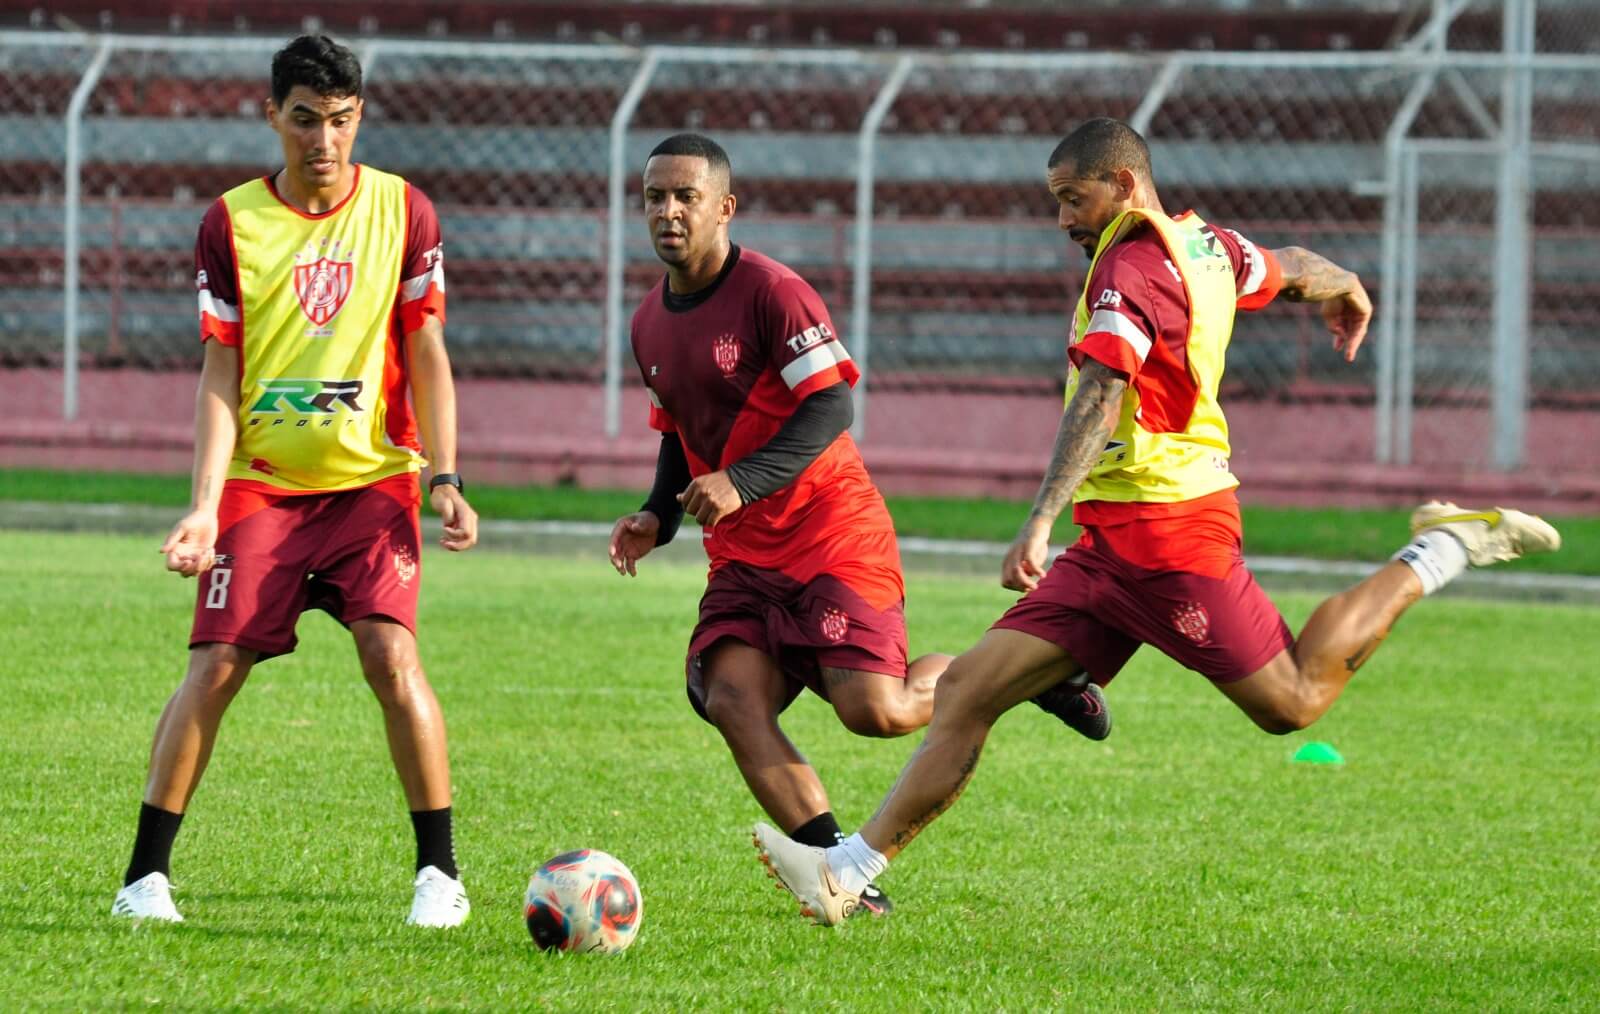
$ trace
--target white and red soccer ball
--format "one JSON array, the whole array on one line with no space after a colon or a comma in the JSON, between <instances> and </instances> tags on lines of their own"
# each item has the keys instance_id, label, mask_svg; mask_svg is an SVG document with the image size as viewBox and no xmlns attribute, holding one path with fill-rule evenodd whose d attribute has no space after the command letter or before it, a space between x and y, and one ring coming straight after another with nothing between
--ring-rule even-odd
<instances>
[{"instance_id":1,"label":"white and red soccer ball","mask_svg":"<svg viewBox=\"0 0 1600 1014\"><path fill-rule=\"evenodd\" d=\"M584 849L560 854L549 859L532 875L525 897L525 923L536 944L543 950L609 953L622 952L635 940L642 917L643 903L636 879L623 863L601 850Z\"/></svg>"}]
</instances>

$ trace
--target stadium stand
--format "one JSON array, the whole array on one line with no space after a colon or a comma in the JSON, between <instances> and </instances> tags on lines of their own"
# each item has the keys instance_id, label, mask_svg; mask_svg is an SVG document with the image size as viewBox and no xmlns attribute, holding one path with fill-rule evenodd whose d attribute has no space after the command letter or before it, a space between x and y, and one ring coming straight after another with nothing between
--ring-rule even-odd
<instances>
[{"instance_id":1,"label":"stadium stand","mask_svg":"<svg viewBox=\"0 0 1600 1014\"><path fill-rule=\"evenodd\" d=\"M1081 75L1056 82L1023 75L964 76L933 70L915 73L889 111L878 140L873 273L873 390L908 395L959 390L1048 394L1059 384L1064 302L1081 279L1081 263L1065 264L1037 163L1064 126L1091 115L1133 116L1151 75ZM481 72L470 57L449 62L383 57L369 80L361 158L405 174L434 197L447 234L454 361L465 376L592 382L602 370L607 131L632 67L620 63L608 73ZM1430 5L1221 0L1132 15L1110 3L1066 10L1044 2L970 6L794 4L779 10L740 4L322 3L313 18L288 3L125 2L108 16L96 2L67 1L0 13L0 24L275 36L320 28L357 41L412 36L566 42L701 43L1025 51L1352 50L1388 48L1415 31ZM194 226L209 199L272 164L277 149L260 121L260 74L224 60L172 61L122 55L109 64L86 104L81 317L84 366L189 371L197 353L185 315ZM1306 243L1375 279L1384 215L1382 141L1406 90L1382 72L1295 90L1269 74L1191 75L1169 93L1149 124L1164 196L1273 245ZM636 167L659 135L687 127L715 134L733 153L742 212L737 237L803 269L842 320L849 313L856 131L879 83L860 73L796 66L765 69L761 87L738 88L738 71L658 74L632 118L627 163ZM0 368L60 365L62 169L56 137L27 126L61 120L78 77L63 68L9 66L0 97L0 137L0 265L9 281L0 299ZM1435 406L1481 404L1492 300L1483 256L1493 227L1493 158L1435 164L1423 213L1429 255L1418 276L1416 370ZM1531 287L1530 381L1535 405L1566 409L1600 404L1600 288L1592 258L1600 205L1592 174L1546 164L1530 205L1539 237ZM1351 370L1336 362L1310 315L1276 307L1241 325L1230 361L1231 396L1268 404L1322 402L1371 408L1375 364L1370 357ZM1535 136L1593 145L1600 138L1590 90L1542 80L1535 97ZM1478 114L1441 87L1420 106L1412 136L1449 139L1482 137L1481 115L1497 116L1497 89L1472 81L1485 100ZM1600 52L1599 21L1581 0L1548 0L1539 5L1541 49ZM1498 49L1499 18L1476 8L1452 24L1452 49ZM629 228L625 279L630 303L660 276L641 229Z\"/></svg>"},{"instance_id":2,"label":"stadium stand","mask_svg":"<svg viewBox=\"0 0 1600 1014\"><path fill-rule=\"evenodd\" d=\"M1431 9L1423 2L1340 3L1334 0L1165 2L1155 14L1109 0L1072 5L1004 0L977 5L949 2L843 4L836 2L806 2L777 5L648 2L602 3L423 0L325 0L309 13L304 5L272 0L126 0L111 8L102 0L54 0L50 5L12 7L0 23L50 25L63 21L100 30L271 33L311 28L358 35L465 37L576 42L797 45L1042 50L1321 50L1382 49L1394 46L1418 28ZM1540 49L1551 52L1600 52L1600 28L1585 12L1586 0L1544 0L1538 10ZM1496 11L1479 9L1465 11L1451 26L1451 49L1494 50L1500 47L1501 22Z\"/></svg>"}]
</instances>

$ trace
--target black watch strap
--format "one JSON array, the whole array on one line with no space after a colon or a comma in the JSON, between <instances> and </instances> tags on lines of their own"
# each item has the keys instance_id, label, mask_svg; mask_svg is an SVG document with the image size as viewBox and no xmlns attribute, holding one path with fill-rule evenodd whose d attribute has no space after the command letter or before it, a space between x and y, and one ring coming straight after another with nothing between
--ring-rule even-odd
<instances>
[{"instance_id":1,"label":"black watch strap","mask_svg":"<svg viewBox=\"0 0 1600 1014\"><path fill-rule=\"evenodd\" d=\"M428 483L429 492L441 485L449 485L454 487L459 491L464 492L464 484L459 474L454 472L436 473Z\"/></svg>"}]
</instances>

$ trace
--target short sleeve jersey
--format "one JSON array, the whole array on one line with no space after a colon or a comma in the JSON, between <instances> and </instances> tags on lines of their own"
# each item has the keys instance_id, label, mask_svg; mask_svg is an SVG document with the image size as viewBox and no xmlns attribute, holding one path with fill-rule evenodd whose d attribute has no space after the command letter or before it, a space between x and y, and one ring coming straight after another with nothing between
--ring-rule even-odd
<instances>
[{"instance_id":1,"label":"short sleeve jersey","mask_svg":"<svg viewBox=\"0 0 1600 1014\"><path fill-rule=\"evenodd\" d=\"M646 296L632 319L632 348L650 398L650 425L657 431L678 433L694 477L725 468L766 444L808 395L843 381L853 385L860 376L817 292L794 271L757 251L735 246L717 281L683 305L667 295L665 277ZM838 565L861 564L859 547L849 542L850 535L893 533L892 521L848 431L840 435L788 486L733 513L705 533L705 545L713 570L732 560L781 572L805 581ZM857 589L876 603L903 598L897 559L892 561L894 588Z\"/></svg>"},{"instance_id":2,"label":"short sleeve jersey","mask_svg":"<svg viewBox=\"0 0 1600 1014\"><path fill-rule=\"evenodd\" d=\"M1140 397L1140 425L1153 432L1178 432L1188 426L1200 393L1187 363L1191 303L1182 278L1154 228L1146 224L1102 255L1085 285L1091 312L1082 340L1069 343L1068 354L1075 367L1091 358L1127 375ZM1182 570L1218 576L1227 572L1243 536L1236 494L1230 489L1193 500L1171 503L1079 502L1073 516L1079 524L1094 527L1127 560L1152 570ZM1220 246L1232 265L1238 311L1255 311L1269 304L1282 288L1282 269L1269 250L1263 249L1234 230L1206 225L1203 232Z\"/></svg>"},{"instance_id":3,"label":"short sleeve jersey","mask_svg":"<svg viewBox=\"0 0 1600 1014\"><path fill-rule=\"evenodd\" d=\"M200 338L241 349L239 436L228 478L270 493L312 493L357 488L422 467L421 449L408 395L403 340L430 315L444 320L445 286L439 221L428 197L401 178L358 164L352 193L326 213L308 214L282 200L269 176L239 186L214 203L201 221L195 252Z\"/></svg>"}]
</instances>

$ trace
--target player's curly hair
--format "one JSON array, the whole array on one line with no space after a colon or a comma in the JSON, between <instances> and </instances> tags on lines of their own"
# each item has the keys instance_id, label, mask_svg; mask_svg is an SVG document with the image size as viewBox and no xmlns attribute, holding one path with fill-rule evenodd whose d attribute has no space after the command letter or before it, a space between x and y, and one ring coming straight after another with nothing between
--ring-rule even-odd
<instances>
[{"instance_id":1,"label":"player's curly hair","mask_svg":"<svg viewBox=\"0 0 1600 1014\"><path fill-rule=\"evenodd\" d=\"M320 96L361 96L362 71L359 61L352 51L324 35L304 35L295 39L274 55L271 70L271 90L274 103L281 107L293 87L305 86Z\"/></svg>"},{"instance_id":2,"label":"player's curly hair","mask_svg":"<svg viewBox=\"0 0 1600 1014\"><path fill-rule=\"evenodd\" d=\"M649 158L660 156L687 156L705 159L713 176L719 176L724 180L725 192L731 192L731 164L727 153L718 143L706 136L694 133L681 133L670 136L659 143L649 152Z\"/></svg>"},{"instance_id":3,"label":"player's curly hair","mask_svg":"<svg viewBox=\"0 0 1600 1014\"><path fill-rule=\"evenodd\" d=\"M1109 180L1118 169L1127 169L1146 183L1154 183L1149 149L1145 139L1131 125L1116 119L1102 117L1086 121L1061 140L1050 155L1046 168L1053 169L1064 163L1070 164L1079 178Z\"/></svg>"}]
</instances>

